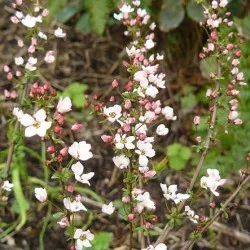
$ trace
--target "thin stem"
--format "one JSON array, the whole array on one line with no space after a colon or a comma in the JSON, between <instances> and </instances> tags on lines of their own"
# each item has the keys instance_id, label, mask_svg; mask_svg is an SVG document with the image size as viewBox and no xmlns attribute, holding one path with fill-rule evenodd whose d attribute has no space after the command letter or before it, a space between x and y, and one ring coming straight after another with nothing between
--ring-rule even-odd
<instances>
[{"instance_id":1,"label":"thin stem","mask_svg":"<svg viewBox=\"0 0 250 250\"><path fill-rule=\"evenodd\" d=\"M211 225L220 215L226 208L229 204L237 195L245 184L247 184L250 180L250 175L248 175L238 187L234 192L226 201L221 207L221 209L217 211L217 212L211 219L203 228L200 232L201 234L205 232ZM181 250L189 249L193 249L192 248L197 239L193 239L193 240L188 242Z\"/></svg>"},{"instance_id":2,"label":"thin stem","mask_svg":"<svg viewBox=\"0 0 250 250\"><path fill-rule=\"evenodd\" d=\"M14 137L11 141L10 143L7 159L6 164L5 173L8 174L12 162L12 158L14 153L15 143L15 137L19 128L19 122L20 121L16 120L13 133ZM23 102L27 91L28 85L29 84L25 84L20 101L20 106L21 106Z\"/></svg>"},{"instance_id":3,"label":"thin stem","mask_svg":"<svg viewBox=\"0 0 250 250\"><path fill-rule=\"evenodd\" d=\"M51 215L52 208L52 204L50 203L48 203L48 207L47 214L44 220L42 229L39 236L39 246L40 250L44 250L44 235L46 231L46 229L48 225L49 220Z\"/></svg>"},{"instance_id":4,"label":"thin stem","mask_svg":"<svg viewBox=\"0 0 250 250\"><path fill-rule=\"evenodd\" d=\"M214 100L213 110L211 116L210 124L207 137L206 138L204 149L202 153L197 166L194 174L189 187L186 192L191 192L197 180L202 168L203 164L208 152L213 137L217 114L219 97L218 93L220 88L220 80L216 81L216 86L215 90L217 94L217 95ZM162 233L158 238L155 244L156 245L162 242L164 242L171 230L169 227L169 223L168 225L167 223ZM219 62L217 62L217 75L218 79L222 78L221 77L221 66ZM184 206L185 205L185 201L178 206L178 211L180 212Z\"/></svg>"}]
</instances>

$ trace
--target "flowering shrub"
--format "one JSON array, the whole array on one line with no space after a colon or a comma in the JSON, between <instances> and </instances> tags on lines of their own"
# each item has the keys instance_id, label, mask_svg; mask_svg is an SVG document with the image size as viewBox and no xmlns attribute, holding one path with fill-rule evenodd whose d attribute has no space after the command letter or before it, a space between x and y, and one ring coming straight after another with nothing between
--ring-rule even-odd
<instances>
[{"instance_id":1,"label":"flowering shrub","mask_svg":"<svg viewBox=\"0 0 250 250\"><path fill-rule=\"evenodd\" d=\"M131 44L126 47L126 59L123 64L129 74L129 80L124 84L116 80L112 81L112 88L121 99L110 96L109 103L100 102L94 103L94 109L108 126L110 131L102 135L103 147L107 144L113 148L114 154L112 158L114 167L113 176L117 175L117 169L123 174L122 205L129 233L127 245L128 249L157 250L167 250L166 238L176 226L181 226L190 220L194 225L194 229L186 243L182 249L189 249L202 234L220 216L250 178L246 169L242 170L242 180L230 197L219 208L217 199L220 195L219 190L227 181L221 177L218 169L207 169L207 176L199 176L208 152L221 131L229 133L230 127L243 124L238 112L240 88L245 86L244 75L238 67L242 53L239 46L244 41L236 34L229 31L226 37L219 29L233 26L233 21L229 20L230 14L225 9L229 1L223 0L208 2L200 1L204 9L205 20L202 24L208 34L208 44L199 55L202 60L213 60L216 67L210 74L211 88L207 90L206 97L209 102L208 132L206 138L197 137L195 147L200 154L200 158L186 192L182 187L168 181L159 184L166 206L167 214L164 228L160 229L159 219L156 210L159 205L152 198L149 182L156 178L158 174L152 162L157 153L157 141L159 136L166 137L171 133L170 125L178 119L173 108L160 99L160 94L166 87L165 74L159 71L159 63L164 56L153 52L156 46L155 35L156 24L151 22L149 13L142 8L140 0L121 3L118 13L113 16L127 28L123 35L133 38ZM53 209L53 216L57 221L58 226L64 230L65 237L70 241L70 249L80 250L92 246L95 236L88 228L90 223L79 223L78 214L89 210L82 193L82 185L89 186L95 173L85 171L84 163L92 158L94 151L89 143L83 140L79 141L69 140L66 135L66 129L70 127L71 135L80 131L83 126L79 123L70 124L73 119L69 116L73 106L70 97L61 97L48 81L41 82L41 69L56 61L55 51L48 49L50 36L43 31L42 22L50 13L38 3L27 3L17 0L12 4L13 10L12 23L25 28L27 36L23 39L18 39L17 44L22 51L14 59L15 67L3 66L10 87L4 90L5 100L11 100L14 106L9 125L9 146L0 192L2 201L7 204L9 192L13 189L19 206L21 222L17 224L17 231L26 223L27 218L25 201L20 182L20 165L25 159L24 148L28 138L38 138L42 151L42 157L34 151L29 151L39 159L44 167L44 180L33 178L33 182L36 186L32 191L37 200L48 207L48 215ZM113 200L105 204L99 201L97 205L106 216L116 215L118 208ZM198 195L204 195L210 208L204 207L202 212L196 208ZM222 127L216 122L219 111L228 112ZM43 237L50 216L46 216L41 233L40 249L44 249ZM66 33L58 26L53 32L54 37L65 39ZM195 126L200 126L200 116L195 116L193 122ZM13 185L6 179L11 172ZM53 193L56 185L57 194ZM197 182L201 185L196 188ZM94 96L94 101L98 98Z\"/></svg>"}]
</instances>

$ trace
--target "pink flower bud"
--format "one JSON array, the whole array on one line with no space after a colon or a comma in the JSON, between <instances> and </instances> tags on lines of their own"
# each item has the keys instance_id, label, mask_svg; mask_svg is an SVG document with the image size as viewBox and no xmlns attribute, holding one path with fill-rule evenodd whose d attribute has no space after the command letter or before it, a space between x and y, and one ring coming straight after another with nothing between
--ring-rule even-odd
<instances>
[{"instance_id":1,"label":"pink flower bud","mask_svg":"<svg viewBox=\"0 0 250 250\"><path fill-rule=\"evenodd\" d=\"M20 22L19 21L17 17L16 16L12 16L10 19L12 23L16 24Z\"/></svg>"},{"instance_id":2,"label":"pink flower bud","mask_svg":"<svg viewBox=\"0 0 250 250\"><path fill-rule=\"evenodd\" d=\"M128 216L128 220L131 221L133 221L135 216L133 215L135 214L130 213Z\"/></svg>"},{"instance_id":3,"label":"pink flower bud","mask_svg":"<svg viewBox=\"0 0 250 250\"><path fill-rule=\"evenodd\" d=\"M12 92L11 90L10 97L10 98L15 99L19 96L18 95L17 91L13 90Z\"/></svg>"},{"instance_id":4,"label":"pink flower bud","mask_svg":"<svg viewBox=\"0 0 250 250\"><path fill-rule=\"evenodd\" d=\"M201 143L202 139L201 140L201 136L197 136L199 137L195 137L197 138L195 139L197 143Z\"/></svg>"},{"instance_id":5,"label":"pink flower bud","mask_svg":"<svg viewBox=\"0 0 250 250\"><path fill-rule=\"evenodd\" d=\"M229 50L231 50L235 47L234 46L233 44L229 44L225 47Z\"/></svg>"},{"instance_id":6,"label":"pink flower bud","mask_svg":"<svg viewBox=\"0 0 250 250\"><path fill-rule=\"evenodd\" d=\"M71 126L71 130L76 132L80 130L83 126L82 124L75 124Z\"/></svg>"},{"instance_id":7,"label":"pink flower bud","mask_svg":"<svg viewBox=\"0 0 250 250\"><path fill-rule=\"evenodd\" d=\"M49 10L48 9L44 9L42 13L43 18L44 17L47 17L49 14Z\"/></svg>"},{"instance_id":8,"label":"pink flower bud","mask_svg":"<svg viewBox=\"0 0 250 250\"><path fill-rule=\"evenodd\" d=\"M65 119L64 119L63 115L62 115L59 113L57 113L55 117L55 120L59 123L57 124L63 125L65 123Z\"/></svg>"},{"instance_id":9,"label":"pink flower bud","mask_svg":"<svg viewBox=\"0 0 250 250\"><path fill-rule=\"evenodd\" d=\"M102 135L101 138L104 142L109 143L113 141L113 137L111 136L106 135Z\"/></svg>"},{"instance_id":10,"label":"pink flower bud","mask_svg":"<svg viewBox=\"0 0 250 250\"><path fill-rule=\"evenodd\" d=\"M111 96L109 100L111 102L115 102L115 97L113 96Z\"/></svg>"},{"instance_id":11,"label":"pink flower bud","mask_svg":"<svg viewBox=\"0 0 250 250\"><path fill-rule=\"evenodd\" d=\"M66 156L68 155L68 147L65 147L60 150L60 154L65 157Z\"/></svg>"},{"instance_id":12,"label":"pink flower bud","mask_svg":"<svg viewBox=\"0 0 250 250\"><path fill-rule=\"evenodd\" d=\"M125 124L123 125L123 129L125 132L129 132L131 128L129 124Z\"/></svg>"},{"instance_id":13,"label":"pink flower bud","mask_svg":"<svg viewBox=\"0 0 250 250\"><path fill-rule=\"evenodd\" d=\"M145 225L147 229L151 229L152 228L152 224L148 222L147 221Z\"/></svg>"},{"instance_id":14,"label":"pink flower bud","mask_svg":"<svg viewBox=\"0 0 250 250\"><path fill-rule=\"evenodd\" d=\"M14 79L13 78L13 75L10 71L7 75L7 79L10 80Z\"/></svg>"},{"instance_id":15,"label":"pink flower bud","mask_svg":"<svg viewBox=\"0 0 250 250\"><path fill-rule=\"evenodd\" d=\"M54 132L59 135L62 134L63 130L62 127L58 126L57 125L54 129Z\"/></svg>"},{"instance_id":16,"label":"pink flower bud","mask_svg":"<svg viewBox=\"0 0 250 250\"><path fill-rule=\"evenodd\" d=\"M4 91L4 95L6 98L10 98L10 92L9 91L5 89Z\"/></svg>"},{"instance_id":17,"label":"pink flower bud","mask_svg":"<svg viewBox=\"0 0 250 250\"><path fill-rule=\"evenodd\" d=\"M117 88L119 85L116 79L114 80L113 80L112 84L112 88Z\"/></svg>"},{"instance_id":18,"label":"pink flower bud","mask_svg":"<svg viewBox=\"0 0 250 250\"><path fill-rule=\"evenodd\" d=\"M70 184L67 186L67 191L71 193L73 193L74 189L74 185Z\"/></svg>"},{"instance_id":19,"label":"pink flower bud","mask_svg":"<svg viewBox=\"0 0 250 250\"><path fill-rule=\"evenodd\" d=\"M156 171L152 170L149 171L145 173L144 172L144 177L147 178L151 178L156 175Z\"/></svg>"},{"instance_id":20,"label":"pink flower bud","mask_svg":"<svg viewBox=\"0 0 250 250\"><path fill-rule=\"evenodd\" d=\"M50 146L47 148L47 152L50 154L53 154L56 150L54 146L52 146L54 145Z\"/></svg>"},{"instance_id":21,"label":"pink flower bud","mask_svg":"<svg viewBox=\"0 0 250 250\"><path fill-rule=\"evenodd\" d=\"M8 73L10 70L9 66L5 65L4 66L4 72Z\"/></svg>"},{"instance_id":22,"label":"pink flower bud","mask_svg":"<svg viewBox=\"0 0 250 250\"><path fill-rule=\"evenodd\" d=\"M127 92L128 90L128 92L132 90L133 83L130 81L126 84L125 88Z\"/></svg>"},{"instance_id":23,"label":"pink flower bud","mask_svg":"<svg viewBox=\"0 0 250 250\"><path fill-rule=\"evenodd\" d=\"M16 77L18 77L22 76L22 72L20 71L16 71Z\"/></svg>"},{"instance_id":24,"label":"pink flower bud","mask_svg":"<svg viewBox=\"0 0 250 250\"><path fill-rule=\"evenodd\" d=\"M2 196L2 201L4 202L8 201L8 197L4 196Z\"/></svg>"},{"instance_id":25,"label":"pink flower bud","mask_svg":"<svg viewBox=\"0 0 250 250\"><path fill-rule=\"evenodd\" d=\"M126 98L125 103L124 105L125 109L130 109L132 105L131 101L128 99L127 100Z\"/></svg>"},{"instance_id":26,"label":"pink flower bud","mask_svg":"<svg viewBox=\"0 0 250 250\"><path fill-rule=\"evenodd\" d=\"M200 117L199 116L195 116L193 120L194 125L197 125L195 126L199 125L200 121Z\"/></svg>"},{"instance_id":27,"label":"pink flower bud","mask_svg":"<svg viewBox=\"0 0 250 250\"><path fill-rule=\"evenodd\" d=\"M16 4L20 6L21 4L22 6L23 1L21 0L16 0Z\"/></svg>"},{"instance_id":28,"label":"pink flower bud","mask_svg":"<svg viewBox=\"0 0 250 250\"><path fill-rule=\"evenodd\" d=\"M126 197L122 197L122 202L126 204L130 202L130 197L128 196L124 196Z\"/></svg>"}]
</instances>

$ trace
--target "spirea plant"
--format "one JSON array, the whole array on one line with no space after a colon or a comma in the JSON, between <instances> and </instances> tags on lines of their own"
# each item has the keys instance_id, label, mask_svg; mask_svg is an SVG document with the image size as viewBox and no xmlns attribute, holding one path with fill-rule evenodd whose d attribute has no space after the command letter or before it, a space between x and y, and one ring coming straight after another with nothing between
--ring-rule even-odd
<instances>
[{"instance_id":1,"label":"spirea plant","mask_svg":"<svg viewBox=\"0 0 250 250\"><path fill-rule=\"evenodd\" d=\"M122 176L123 184L121 202L128 233L125 244L127 249L156 250L166 250L168 243L167 238L171 231L192 222L192 232L181 249L190 249L193 245L221 214L226 214L227 207L250 179L247 168L241 171L241 181L228 198L221 202L220 194L227 181L220 174L219 169L209 168L204 176L200 174L209 149L216 145L218 133L230 133L230 126L239 126L243 123L237 110L239 104L240 90L246 85L243 74L239 68L241 53L240 46L243 41L238 34L231 32L227 34L221 33L220 28L231 27L233 23L230 18L230 13L226 11L228 0L198 1L203 5L205 22L201 23L208 35L207 45L200 54L200 58L206 62L213 62L214 68L210 73L211 86L207 91L205 96L208 100L207 137L198 136L194 147L201 156L186 190L175 183L164 182L159 183L163 204L158 204L152 197L149 183L159 175L154 168L152 160L156 158L158 137L168 137L171 132L170 125L178 119L175 110L158 96L165 91L167 76L159 70L159 65L164 56L157 53L156 26L148 12L142 8L140 0L119 3L119 12L113 16L127 28L123 35L133 40L126 48L126 57L123 64L128 74L129 81L125 82L114 80L111 87L118 97L111 96L108 103L95 101L99 99L94 95L94 110L100 115L99 119L110 128L101 137L104 146L109 145L113 150L113 172L112 179ZM49 41L55 38L66 39L66 33L59 27L49 34L44 31L43 22L50 12L37 1L27 1L17 0L12 3L13 11L11 23L25 30L25 36L17 40L18 51L15 57L13 66L5 65L4 70L9 87L4 90L5 99L13 104L13 108L9 120L8 138L9 142L1 183L0 195L4 206L8 205L8 196L13 189L20 211L20 221L16 226L19 231L27 221L26 209L20 179L20 169L25 159L25 147L33 138L37 145L33 147L41 149L41 155L34 150L27 151L32 155L36 155L44 169L44 179L32 178L32 192L37 201L48 207L48 215L53 211L53 218L64 233L69 243L65 248L80 250L91 247L95 236L89 229L90 223L80 220L78 215L88 210L82 187L89 187L95 171L85 171L85 167L95 152L86 140L73 141L66 137L66 130L73 134L82 131L82 126L79 122L71 124L70 113L74 107L70 98L60 96L51 83L43 79L41 71L56 60L56 52L51 49ZM104 204L100 202L96 206L107 216L118 216L118 211L113 200ZM47 215L40 236L40 249L44 249L43 236L51 217ZM155 209L160 206L164 207L166 221L160 221ZM207 202L202 209L197 209L198 197L204 196ZM220 111L227 114L222 126L217 122ZM193 120L194 126L200 126L200 116L195 116ZM5 230L4 236L8 236L9 230Z\"/></svg>"}]
</instances>

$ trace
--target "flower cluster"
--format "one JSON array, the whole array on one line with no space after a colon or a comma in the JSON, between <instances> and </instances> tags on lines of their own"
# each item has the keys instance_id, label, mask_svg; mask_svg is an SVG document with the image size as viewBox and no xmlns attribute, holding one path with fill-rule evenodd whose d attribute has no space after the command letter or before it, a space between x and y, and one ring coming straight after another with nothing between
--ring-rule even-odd
<instances>
[{"instance_id":1,"label":"flower cluster","mask_svg":"<svg viewBox=\"0 0 250 250\"><path fill-rule=\"evenodd\" d=\"M216 191L218 187L224 185L226 181L225 179L221 179L219 172L217 169L207 169L207 172L208 176L203 176L200 181L200 183L201 187L205 189L209 189L215 196L219 196L219 193Z\"/></svg>"},{"instance_id":2,"label":"flower cluster","mask_svg":"<svg viewBox=\"0 0 250 250\"><path fill-rule=\"evenodd\" d=\"M154 31L156 27L155 23L150 23L150 16L145 9L140 8L141 1L132 1L132 5L125 3L119 8L120 14L114 14L114 17L125 25L127 29L124 34L133 38L131 45L126 48L128 60L122 62L130 74L130 80L122 86L117 80L112 81L112 86L121 96L123 100L120 104L104 105L101 109L106 121L112 124L111 135L104 134L102 137L103 142L114 145L115 155L113 158L114 165L125 172L125 176L126 190L122 201L130 206L128 217L129 221L133 222L135 227L137 222L136 215L143 216L148 212L155 210L155 205L148 192L143 189L143 183L156 175L156 171L151 169L151 159L155 156L156 152L154 147L155 135L165 136L170 131L165 124L176 119L173 108L168 106L164 106L161 101L157 99L158 92L165 88L165 74L158 72L159 65L158 61L163 59L162 55L152 53L152 49L156 46ZM147 228L150 223L144 218L143 221ZM149 34L144 34L143 30L149 30ZM111 103L115 101L113 97Z\"/></svg>"},{"instance_id":3,"label":"flower cluster","mask_svg":"<svg viewBox=\"0 0 250 250\"><path fill-rule=\"evenodd\" d=\"M232 13L224 11L229 1L220 0L222 1L213 0L211 5L206 9L204 13L206 18L206 22L204 25L211 31L208 40L208 46L203 48L203 52L199 56L203 59L209 56L213 55L217 57L217 59L220 54L220 60L222 60L227 66L223 72L224 76L230 71L230 80L225 91L226 95L229 97L228 104L229 108L228 119L228 123L236 125L241 125L243 121L239 118L238 107L238 102L237 98L240 93L239 88L246 85L244 81L244 74L239 70L240 58L242 53L237 43L243 43L243 40L238 41L239 34L235 35L236 34L228 29L233 26L233 21L229 19ZM207 98L211 101L222 93L217 90L208 89L206 95ZM223 76L218 76L218 72L211 72L209 77L213 80L220 80L219 78ZM226 37L220 33L220 29L225 29L229 30Z\"/></svg>"},{"instance_id":4,"label":"flower cluster","mask_svg":"<svg viewBox=\"0 0 250 250\"><path fill-rule=\"evenodd\" d=\"M85 231L74 227L75 213L88 210L83 204L81 195L75 189L77 183L90 185L90 179L94 176L94 172L84 173L84 167L81 162L86 161L92 158L91 145L85 141L75 142L70 146L67 146L67 141L63 136L65 131L68 127L66 116L72 109L72 103L70 97L61 97L57 98L57 92L52 87L50 83L39 84L36 80L39 75L39 70L44 64L51 64L56 60L54 51L45 49L49 36L43 32L41 26L44 18L48 16L49 12L47 9L43 9L38 3L33 6L18 0L12 4L14 10L14 14L11 18L12 23L25 27L27 35L27 39L18 39L17 44L24 52L21 57L19 54L15 57L13 72L9 66L5 65L4 70L7 75L7 79L15 83L15 89L5 90L5 97L13 99L17 102L13 110L13 114L16 118L16 122L21 124L25 130L24 135L27 137L39 136L47 151L48 157L45 163L46 167L50 167L54 171L52 179L57 180L61 187L61 194L64 210L60 211L61 219L57 222L60 227L65 229L73 227L68 235L75 243L74 245L75 249L80 250L84 247L90 247L94 236L89 230ZM49 202L54 205L52 200L50 200L50 193L43 187L37 187L34 191L35 197L41 202ZM67 34L60 28L54 29L54 36L60 38L64 38ZM71 132L77 132L82 128L81 124L75 123L70 128ZM13 185L5 180L2 189L10 191ZM33 107L31 114L25 111L28 107ZM24 98L29 105L23 105ZM39 50L41 46L44 50ZM40 55L41 51L45 54ZM33 85L29 85L32 81ZM59 206L55 206L57 210ZM28 92L28 97L25 96Z\"/></svg>"}]
</instances>

